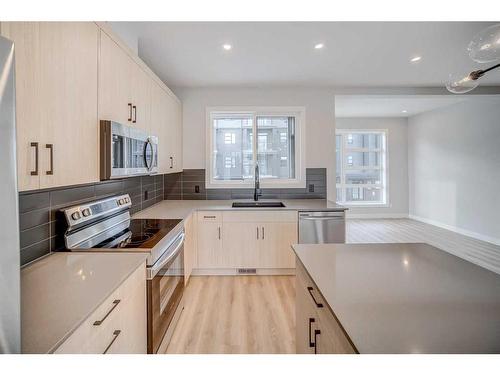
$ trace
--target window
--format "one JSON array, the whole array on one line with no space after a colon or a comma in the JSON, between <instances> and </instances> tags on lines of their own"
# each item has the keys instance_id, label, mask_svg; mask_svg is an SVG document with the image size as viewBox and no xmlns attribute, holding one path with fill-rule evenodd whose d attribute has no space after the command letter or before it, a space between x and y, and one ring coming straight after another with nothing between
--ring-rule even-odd
<instances>
[{"instance_id":1,"label":"window","mask_svg":"<svg viewBox=\"0 0 500 375\"><path fill-rule=\"evenodd\" d=\"M387 204L387 179L386 160L387 156L386 137L386 130L368 130L364 131L358 130L337 130L336 137L336 183L337 201L339 204L354 205L366 205Z\"/></svg>"},{"instance_id":2,"label":"window","mask_svg":"<svg viewBox=\"0 0 500 375\"><path fill-rule=\"evenodd\" d=\"M263 108L242 112L211 110L207 109L208 126L207 133L207 187L246 187L253 186L255 164L258 163L261 182L261 186L276 187L305 187L304 148L304 137L300 137L302 128L305 124L305 110L297 107L283 109L273 107L269 109Z\"/></svg>"}]
</instances>

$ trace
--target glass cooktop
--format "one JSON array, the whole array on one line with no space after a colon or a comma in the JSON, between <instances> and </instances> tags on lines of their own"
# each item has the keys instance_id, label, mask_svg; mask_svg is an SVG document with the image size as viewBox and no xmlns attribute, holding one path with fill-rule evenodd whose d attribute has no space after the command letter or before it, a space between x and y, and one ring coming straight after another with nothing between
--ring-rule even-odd
<instances>
[{"instance_id":1,"label":"glass cooktop","mask_svg":"<svg viewBox=\"0 0 500 375\"><path fill-rule=\"evenodd\" d=\"M182 221L179 219L132 219L128 228L103 242L95 247L102 248L111 248L115 247L124 248L139 248L148 249L152 248Z\"/></svg>"}]
</instances>

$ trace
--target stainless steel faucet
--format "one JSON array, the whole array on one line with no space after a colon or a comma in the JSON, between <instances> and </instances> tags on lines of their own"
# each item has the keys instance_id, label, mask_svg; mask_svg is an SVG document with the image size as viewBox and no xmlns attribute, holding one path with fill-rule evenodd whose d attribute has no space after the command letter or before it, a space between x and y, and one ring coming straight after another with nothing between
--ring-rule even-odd
<instances>
[{"instance_id":1,"label":"stainless steel faucet","mask_svg":"<svg viewBox=\"0 0 500 375\"><path fill-rule=\"evenodd\" d=\"M260 187L260 183L259 168L258 163L256 163L255 168L255 178L254 197L254 201L258 201L259 196L261 196L262 195Z\"/></svg>"}]
</instances>

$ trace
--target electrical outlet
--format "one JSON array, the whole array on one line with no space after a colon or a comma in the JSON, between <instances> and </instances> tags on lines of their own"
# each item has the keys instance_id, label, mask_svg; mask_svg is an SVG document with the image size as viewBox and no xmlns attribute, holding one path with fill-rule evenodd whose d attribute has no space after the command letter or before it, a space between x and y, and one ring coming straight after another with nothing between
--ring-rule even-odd
<instances>
[{"instance_id":1,"label":"electrical outlet","mask_svg":"<svg viewBox=\"0 0 500 375\"><path fill-rule=\"evenodd\" d=\"M200 193L200 186L199 185L195 185L195 193Z\"/></svg>"},{"instance_id":2,"label":"electrical outlet","mask_svg":"<svg viewBox=\"0 0 500 375\"><path fill-rule=\"evenodd\" d=\"M309 184L308 187L308 191L310 192L314 192L314 184Z\"/></svg>"}]
</instances>

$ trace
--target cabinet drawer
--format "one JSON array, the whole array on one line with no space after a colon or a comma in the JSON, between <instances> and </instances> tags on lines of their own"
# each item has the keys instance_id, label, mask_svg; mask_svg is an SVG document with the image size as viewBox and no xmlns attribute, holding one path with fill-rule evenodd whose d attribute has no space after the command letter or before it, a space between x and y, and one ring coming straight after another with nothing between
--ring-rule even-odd
<instances>
[{"instance_id":1,"label":"cabinet drawer","mask_svg":"<svg viewBox=\"0 0 500 375\"><path fill-rule=\"evenodd\" d=\"M131 343L139 343L139 345L132 345L136 352L145 352L146 348L146 303L145 264L143 264L102 303L56 350L55 353L68 354L77 354L81 353L96 354L104 353L107 348L110 353L113 346L113 352L117 352L115 347L119 347L118 342L123 340L125 335ZM143 316L144 326L142 330L136 327L141 322L127 322L129 316ZM131 325L135 325L132 337L127 331ZM139 350L144 342L144 351ZM121 352L129 352L125 350Z\"/></svg>"},{"instance_id":2,"label":"cabinet drawer","mask_svg":"<svg viewBox=\"0 0 500 375\"><path fill-rule=\"evenodd\" d=\"M297 211L224 211L222 215L224 222L256 222L260 223L267 222L297 222Z\"/></svg>"},{"instance_id":3,"label":"cabinet drawer","mask_svg":"<svg viewBox=\"0 0 500 375\"><path fill-rule=\"evenodd\" d=\"M219 222L223 221L222 220L222 213L218 211L199 211L198 214L198 221Z\"/></svg>"},{"instance_id":4,"label":"cabinet drawer","mask_svg":"<svg viewBox=\"0 0 500 375\"><path fill-rule=\"evenodd\" d=\"M330 310L327 303L324 299L307 273L301 262L296 261L297 293L307 294L310 306L312 306L318 319L318 326L321 332L321 338L317 345L321 353L350 354L356 353L356 351L333 314Z\"/></svg>"}]
</instances>

